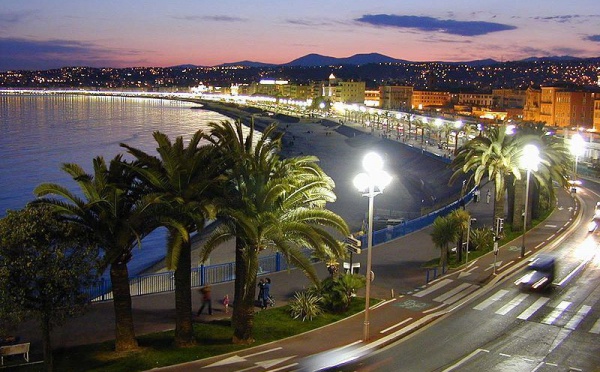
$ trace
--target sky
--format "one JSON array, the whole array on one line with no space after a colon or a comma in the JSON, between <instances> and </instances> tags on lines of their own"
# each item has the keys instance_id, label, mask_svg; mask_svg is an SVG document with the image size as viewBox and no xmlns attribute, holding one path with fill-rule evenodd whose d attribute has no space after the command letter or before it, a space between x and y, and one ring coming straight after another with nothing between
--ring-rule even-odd
<instances>
[{"instance_id":1,"label":"sky","mask_svg":"<svg viewBox=\"0 0 600 372\"><path fill-rule=\"evenodd\" d=\"M69 66L115 67L165 67L186 64L209 66L248 60L258 62L282 64L311 53L341 58L363 53L379 53L395 58L412 61L467 61L490 58L500 61L549 56L600 57L600 0L462 0L458 1L438 0L209 0L0 0L0 70L47 69Z\"/></svg>"}]
</instances>

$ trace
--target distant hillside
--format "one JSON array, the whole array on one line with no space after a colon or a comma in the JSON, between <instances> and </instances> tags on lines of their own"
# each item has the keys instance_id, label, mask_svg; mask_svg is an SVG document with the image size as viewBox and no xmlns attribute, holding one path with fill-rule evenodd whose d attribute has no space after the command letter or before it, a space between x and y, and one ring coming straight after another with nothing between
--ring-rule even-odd
<instances>
[{"instance_id":1,"label":"distant hillside","mask_svg":"<svg viewBox=\"0 0 600 372\"><path fill-rule=\"evenodd\" d=\"M250 67L268 67L277 66L276 64L272 64L259 62L245 60L243 61L236 62L230 63L225 63L217 66L220 67L241 66Z\"/></svg>"},{"instance_id":2,"label":"distant hillside","mask_svg":"<svg viewBox=\"0 0 600 372\"><path fill-rule=\"evenodd\" d=\"M304 67L315 66L342 65L359 65L373 63L404 63L409 61L397 59L377 53L370 53L368 54L357 54L349 57L341 58L320 55L318 54L309 54L284 64L286 66L306 66Z\"/></svg>"}]
</instances>

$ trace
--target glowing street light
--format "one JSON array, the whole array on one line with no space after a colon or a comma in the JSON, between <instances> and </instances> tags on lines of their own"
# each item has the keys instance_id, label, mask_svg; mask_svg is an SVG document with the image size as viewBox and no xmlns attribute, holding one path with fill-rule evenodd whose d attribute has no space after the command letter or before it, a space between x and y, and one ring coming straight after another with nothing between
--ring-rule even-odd
<instances>
[{"instance_id":1,"label":"glowing street light","mask_svg":"<svg viewBox=\"0 0 600 372\"><path fill-rule=\"evenodd\" d=\"M525 241L528 210L528 199L529 193L530 175L531 171L537 171L540 160L539 153L539 149L535 145L529 144L524 146L521 161L521 167L527 170L526 184L525 199L522 242L521 251L520 257L525 257Z\"/></svg>"},{"instance_id":2,"label":"glowing street light","mask_svg":"<svg viewBox=\"0 0 600 372\"><path fill-rule=\"evenodd\" d=\"M391 176L383 170L383 161L381 157L375 153L372 152L365 155L362 164L365 172L356 175L353 182L355 187L365 196L369 198L368 215L367 253L366 284L365 315L363 333L363 340L368 342L369 336L369 322L370 294L371 282L373 278L371 267L373 227L373 204L375 196L383 192L384 188L391 182Z\"/></svg>"},{"instance_id":3,"label":"glowing street light","mask_svg":"<svg viewBox=\"0 0 600 372\"><path fill-rule=\"evenodd\" d=\"M579 156L583 155L585 149L584 148L585 142L581 135L577 133L572 136L571 140L570 147L571 152L575 158L574 169L574 179L572 180L576 181L577 179L577 168L578 160Z\"/></svg>"}]
</instances>

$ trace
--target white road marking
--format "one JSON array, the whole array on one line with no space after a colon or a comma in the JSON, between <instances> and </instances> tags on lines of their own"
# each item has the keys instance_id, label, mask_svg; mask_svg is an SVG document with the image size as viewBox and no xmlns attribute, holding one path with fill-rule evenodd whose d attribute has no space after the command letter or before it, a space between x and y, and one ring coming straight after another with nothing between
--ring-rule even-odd
<instances>
[{"instance_id":1,"label":"white road marking","mask_svg":"<svg viewBox=\"0 0 600 372\"><path fill-rule=\"evenodd\" d=\"M573 330L575 329L591 309L591 306L587 305L583 305L580 309L566 325L565 328Z\"/></svg>"},{"instance_id":2,"label":"white road marking","mask_svg":"<svg viewBox=\"0 0 600 372\"><path fill-rule=\"evenodd\" d=\"M443 370L443 372L448 372L453 370L460 366L478 354L478 353L483 352L489 353L489 350L481 349L476 349L464 358L459 361L456 363Z\"/></svg>"},{"instance_id":3,"label":"white road marking","mask_svg":"<svg viewBox=\"0 0 600 372\"><path fill-rule=\"evenodd\" d=\"M565 301L561 301L561 302L547 317L542 320L542 323L550 325L551 324L571 305L571 302Z\"/></svg>"},{"instance_id":4,"label":"white road marking","mask_svg":"<svg viewBox=\"0 0 600 372\"><path fill-rule=\"evenodd\" d=\"M458 286L447 292L433 299L433 301L439 302L443 302L447 299L453 296L463 290L472 285L473 284L467 283L463 283Z\"/></svg>"},{"instance_id":5,"label":"white road marking","mask_svg":"<svg viewBox=\"0 0 600 372\"><path fill-rule=\"evenodd\" d=\"M412 320L414 318L410 317L398 323L385 329L379 332L381 333L385 333L392 329L393 329L406 323Z\"/></svg>"},{"instance_id":6,"label":"white road marking","mask_svg":"<svg viewBox=\"0 0 600 372\"><path fill-rule=\"evenodd\" d=\"M532 315L547 302L549 301L549 298L545 297L539 297L535 302L519 315L516 317L519 319L526 320Z\"/></svg>"},{"instance_id":7,"label":"white road marking","mask_svg":"<svg viewBox=\"0 0 600 372\"><path fill-rule=\"evenodd\" d=\"M589 332L592 333L596 334L600 334L600 319L598 319L594 324L590 330Z\"/></svg>"},{"instance_id":8,"label":"white road marking","mask_svg":"<svg viewBox=\"0 0 600 372\"><path fill-rule=\"evenodd\" d=\"M512 310L517 306L530 295L522 293L513 298L513 299L507 304L502 307L494 313L501 315L505 315Z\"/></svg>"},{"instance_id":9,"label":"white road marking","mask_svg":"<svg viewBox=\"0 0 600 372\"><path fill-rule=\"evenodd\" d=\"M510 291L502 289L497 292L489 298L473 308L473 309L478 310L483 310L501 298L507 293Z\"/></svg>"},{"instance_id":10,"label":"white road marking","mask_svg":"<svg viewBox=\"0 0 600 372\"><path fill-rule=\"evenodd\" d=\"M432 286L422 291L415 294L413 295L416 297L423 297L439 289L452 282L454 281L451 279L444 279Z\"/></svg>"},{"instance_id":11,"label":"white road marking","mask_svg":"<svg viewBox=\"0 0 600 372\"><path fill-rule=\"evenodd\" d=\"M450 305L458 301L476 290L479 289L479 286L472 284L463 291L460 292L442 302L445 304L449 304Z\"/></svg>"}]
</instances>

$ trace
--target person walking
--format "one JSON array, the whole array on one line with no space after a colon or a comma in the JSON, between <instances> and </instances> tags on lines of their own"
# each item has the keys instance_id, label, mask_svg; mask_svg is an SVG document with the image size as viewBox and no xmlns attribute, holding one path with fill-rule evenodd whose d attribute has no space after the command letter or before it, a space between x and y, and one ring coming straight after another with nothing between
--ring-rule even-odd
<instances>
[{"instance_id":1,"label":"person walking","mask_svg":"<svg viewBox=\"0 0 600 372\"><path fill-rule=\"evenodd\" d=\"M228 294L226 294L223 299L222 301L225 311L226 314L228 314L229 308L229 298Z\"/></svg>"},{"instance_id":2,"label":"person walking","mask_svg":"<svg viewBox=\"0 0 600 372\"><path fill-rule=\"evenodd\" d=\"M486 195L486 201L488 205L490 202L491 197L491 193L489 189L488 188Z\"/></svg>"},{"instance_id":3,"label":"person walking","mask_svg":"<svg viewBox=\"0 0 600 372\"><path fill-rule=\"evenodd\" d=\"M270 278L266 278L264 282L263 289L263 293L261 307L262 309L266 309L269 303L270 297L270 286L271 282Z\"/></svg>"},{"instance_id":4,"label":"person walking","mask_svg":"<svg viewBox=\"0 0 600 372\"><path fill-rule=\"evenodd\" d=\"M208 306L208 314L212 316L212 307L211 294L211 290L210 286L206 285L200 289L200 292L202 296L202 304L197 313L197 316L201 316L200 315L206 306Z\"/></svg>"},{"instance_id":5,"label":"person walking","mask_svg":"<svg viewBox=\"0 0 600 372\"><path fill-rule=\"evenodd\" d=\"M259 304L262 308L262 304L264 291L265 280L261 278L259 281L258 286L259 290L257 298Z\"/></svg>"}]
</instances>

